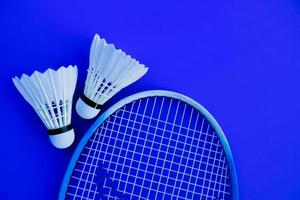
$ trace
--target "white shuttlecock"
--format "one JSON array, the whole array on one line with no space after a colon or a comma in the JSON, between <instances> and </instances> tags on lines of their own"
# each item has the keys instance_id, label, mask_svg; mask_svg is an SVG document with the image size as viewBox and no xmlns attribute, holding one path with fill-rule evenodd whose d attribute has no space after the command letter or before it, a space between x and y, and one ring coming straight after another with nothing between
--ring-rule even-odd
<instances>
[{"instance_id":1,"label":"white shuttlecock","mask_svg":"<svg viewBox=\"0 0 300 200\"><path fill-rule=\"evenodd\" d=\"M15 77L13 79L14 84L18 90L25 99L34 109L47 128L50 140L53 145L58 148L67 148L73 143L75 136L71 123L72 101L76 85L78 73L77 67L69 65L67 68L61 67L56 71L49 69L42 73L36 71L30 76L23 74L21 78Z\"/></svg>"},{"instance_id":2,"label":"white shuttlecock","mask_svg":"<svg viewBox=\"0 0 300 200\"><path fill-rule=\"evenodd\" d=\"M90 51L89 67L87 76L83 95L79 99L76 104L76 110L79 115L83 118L88 119L94 118L100 111L102 105L107 101L114 95L123 88L136 81L140 78L146 73L148 69L145 65L141 64L136 60L129 55L126 55L122 50L116 49L114 45L106 43L105 39L101 39L96 33L93 40Z\"/></svg>"}]
</instances>

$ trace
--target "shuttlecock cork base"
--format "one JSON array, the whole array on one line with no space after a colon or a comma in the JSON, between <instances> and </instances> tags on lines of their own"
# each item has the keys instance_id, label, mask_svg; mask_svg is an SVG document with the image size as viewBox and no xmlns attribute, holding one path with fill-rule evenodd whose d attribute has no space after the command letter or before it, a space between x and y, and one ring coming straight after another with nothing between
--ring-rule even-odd
<instances>
[{"instance_id":1,"label":"shuttlecock cork base","mask_svg":"<svg viewBox=\"0 0 300 200\"><path fill-rule=\"evenodd\" d=\"M48 132L49 138L52 144L57 148L62 149L67 148L72 145L73 141L74 143L75 135L74 130L72 126L73 125L69 125L61 128L50 130L48 130Z\"/></svg>"},{"instance_id":2,"label":"shuttlecock cork base","mask_svg":"<svg viewBox=\"0 0 300 200\"><path fill-rule=\"evenodd\" d=\"M81 95L76 104L76 110L79 116L85 119L91 119L97 116L100 111L102 107L103 106L94 102L84 95Z\"/></svg>"}]
</instances>

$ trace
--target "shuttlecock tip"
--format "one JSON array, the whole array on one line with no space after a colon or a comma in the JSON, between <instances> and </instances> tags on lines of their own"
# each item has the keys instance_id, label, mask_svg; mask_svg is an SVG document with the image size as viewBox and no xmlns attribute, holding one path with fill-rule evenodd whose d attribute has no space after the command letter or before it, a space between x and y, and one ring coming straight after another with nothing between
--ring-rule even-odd
<instances>
[{"instance_id":1,"label":"shuttlecock tip","mask_svg":"<svg viewBox=\"0 0 300 200\"><path fill-rule=\"evenodd\" d=\"M51 142L56 148L63 149L70 147L73 144L75 137L74 129L71 129L71 130L55 135L49 135L49 138Z\"/></svg>"},{"instance_id":2,"label":"shuttlecock tip","mask_svg":"<svg viewBox=\"0 0 300 200\"><path fill-rule=\"evenodd\" d=\"M78 115L82 118L87 119L91 119L97 116L100 111L101 110L92 107L88 105L80 98L79 98L76 104L76 111Z\"/></svg>"}]
</instances>

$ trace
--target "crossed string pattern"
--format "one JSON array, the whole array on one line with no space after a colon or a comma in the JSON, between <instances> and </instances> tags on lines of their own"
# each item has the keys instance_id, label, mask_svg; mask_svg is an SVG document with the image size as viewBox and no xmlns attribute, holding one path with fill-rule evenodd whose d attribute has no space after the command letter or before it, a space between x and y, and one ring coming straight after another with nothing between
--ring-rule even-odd
<instances>
[{"instance_id":1,"label":"crossed string pattern","mask_svg":"<svg viewBox=\"0 0 300 200\"><path fill-rule=\"evenodd\" d=\"M206 118L197 110L188 104L179 100L167 97L147 97L132 102L119 109L101 124L89 140L80 155L72 172L66 194L66 199L183 199L226 200L232 198L230 173L223 147L217 134Z\"/></svg>"}]
</instances>

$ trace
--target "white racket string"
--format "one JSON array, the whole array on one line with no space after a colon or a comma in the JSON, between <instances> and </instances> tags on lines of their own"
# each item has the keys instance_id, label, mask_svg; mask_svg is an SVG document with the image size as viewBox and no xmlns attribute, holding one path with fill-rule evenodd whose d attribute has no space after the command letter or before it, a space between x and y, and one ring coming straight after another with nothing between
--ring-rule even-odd
<instances>
[{"instance_id":1,"label":"white racket string","mask_svg":"<svg viewBox=\"0 0 300 200\"><path fill-rule=\"evenodd\" d=\"M231 179L226 156L218 135L207 119L195 108L180 100L168 97L155 97L139 99L123 106L112 114L100 125L82 150L71 175L66 194L66 199L100 199L105 196L105 199L118 199L122 198L135 199L185 199L226 200L231 198ZM106 174L100 185L97 180L105 175L99 174L99 168L104 169Z\"/></svg>"}]
</instances>

